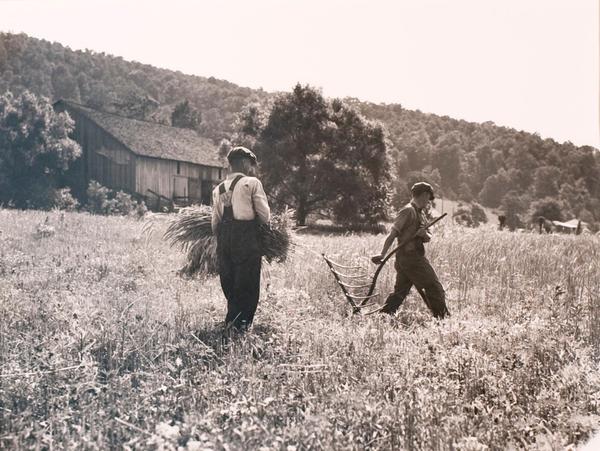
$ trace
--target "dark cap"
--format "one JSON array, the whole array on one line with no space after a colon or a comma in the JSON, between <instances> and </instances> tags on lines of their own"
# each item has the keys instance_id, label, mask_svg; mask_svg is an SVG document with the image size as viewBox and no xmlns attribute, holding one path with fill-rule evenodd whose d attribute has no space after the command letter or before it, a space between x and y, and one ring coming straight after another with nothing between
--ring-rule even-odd
<instances>
[{"instance_id":1,"label":"dark cap","mask_svg":"<svg viewBox=\"0 0 600 451\"><path fill-rule=\"evenodd\" d=\"M433 189L431 185L425 182L416 182L411 188L411 192L413 196L418 196L422 194L423 193L428 192L430 195L430 200L434 200L434 193Z\"/></svg>"},{"instance_id":2,"label":"dark cap","mask_svg":"<svg viewBox=\"0 0 600 451\"><path fill-rule=\"evenodd\" d=\"M241 146L237 146L230 150L227 156L227 158L230 163L235 160L246 158L251 160L252 164L257 164L257 158L255 154L247 148Z\"/></svg>"}]
</instances>

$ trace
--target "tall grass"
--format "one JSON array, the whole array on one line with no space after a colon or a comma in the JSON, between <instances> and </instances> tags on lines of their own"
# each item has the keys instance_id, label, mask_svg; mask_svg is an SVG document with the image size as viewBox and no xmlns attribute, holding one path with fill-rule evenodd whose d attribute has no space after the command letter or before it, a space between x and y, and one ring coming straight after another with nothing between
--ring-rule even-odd
<instances>
[{"instance_id":1,"label":"tall grass","mask_svg":"<svg viewBox=\"0 0 600 451\"><path fill-rule=\"evenodd\" d=\"M452 318L439 323L433 320L417 294L410 296L396 318L353 316L318 253L324 252L337 260L369 266L368 257L379 251L383 236L316 237L303 235L293 238L299 245L285 264L266 266L262 298L253 331L224 348L219 337L226 306L216 279L184 280L175 274L185 258L161 240L162 231L145 240L140 223L127 218L0 210L0 448L31 449L71 448L230 449L505 449L509 448L558 449L584 440L598 425L600 393L597 356L600 343L600 243L597 237L517 234L486 229L468 230L447 224L438 228L427 252L447 291ZM394 274L391 265L382 274L379 289L384 295L392 289ZM53 233L39 234L40 223Z\"/></svg>"}]
</instances>

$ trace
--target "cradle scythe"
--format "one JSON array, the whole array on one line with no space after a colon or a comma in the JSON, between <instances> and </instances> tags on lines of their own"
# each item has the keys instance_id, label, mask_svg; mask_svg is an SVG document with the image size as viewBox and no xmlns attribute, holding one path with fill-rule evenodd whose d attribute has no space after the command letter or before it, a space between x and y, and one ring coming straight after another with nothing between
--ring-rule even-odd
<instances>
[{"instance_id":1,"label":"cradle scythe","mask_svg":"<svg viewBox=\"0 0 600 451\"><path fill-rule=\"evenodd\" d=\"M405 245L417 236L415 235L402 242L385 256L378 265L370 284L354 285L343 281L344 278L353 279L362 279L367 278L367 274L343 274L336 269L345 269L354 270L362 268L355 266L346 266L336 263L323 254L322 255L336 281L341 288L344 295L352 307L353 314L360 313L362 308L366 307L368 300L379 294L374 292L377 280L382 269L386 262ZM359 295L351 293L350 289L366 288L370 287L366 295ZM445 217L448 213L444 213L423 227L426 229L429 228ZM422 290L417 287L417 290L429 307L429 304L425 294Z\"/></svg>"}]
</instances>

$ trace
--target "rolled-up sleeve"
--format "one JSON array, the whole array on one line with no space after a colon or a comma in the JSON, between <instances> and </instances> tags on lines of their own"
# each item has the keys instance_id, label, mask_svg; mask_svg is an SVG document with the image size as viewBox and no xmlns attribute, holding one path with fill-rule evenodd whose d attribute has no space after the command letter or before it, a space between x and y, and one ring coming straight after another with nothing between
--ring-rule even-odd
<instances>
[{"instance_id":1,"label":"rolled-up sleeve","mask_svg":"<svg viewBox=\"0 0 600 451\"><path fill-rule=\"evenodd\" d=\"M398 234L402 233L402 231L409 218L410 213L408 209L404 208L405 209L400 210L397 217L394 222L393 227L393 228Z\"/></svg>"},{"instance_id":2,"label":"rolled-up sleeve","mask_svg":"<svg viewBox=\"0 0 600 451\"><path fill-rule=\"evenodd\" d=\"M258 219L261 223L267 224L270 220L270 208L268 202L267 197L261 182L256 178L255 181L252 192L252 200L254 207L255 212Z\"/></svg>"}]
</instances>

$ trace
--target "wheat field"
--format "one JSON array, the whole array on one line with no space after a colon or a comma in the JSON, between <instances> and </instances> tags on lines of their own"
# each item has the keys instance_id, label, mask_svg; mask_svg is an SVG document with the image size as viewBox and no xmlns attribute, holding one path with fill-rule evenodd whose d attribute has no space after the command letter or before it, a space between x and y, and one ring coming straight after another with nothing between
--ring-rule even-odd
<instances>
[{"instance_id":1,"label":"wheat field","mask_svg":"<svg viewBox=\"0 0 600 451\"><path fill-rule=\"evenodd\" d=\"M217 279L185 279L175 274L183 264L183 255L163 242L160 222L152 233L143 233L143 222L121 217L97 217L81 213L0 211L0 449L100 449L232 450L373 449L446 450L562 449L583 443L599 426L600 380L597 357L600 344L600 239L592 236L513 234L488 228L466 229L446 223L437 228L427 252L445 287L452 317L440 323L432 320L422 301L412 292L396 318L353 315L319 255L322 251L339 261L368 267L368 256L378 252L384 236L295 236L297 247L286 264L266 266L263 276L263 291L254 330L224 347L220 338L225 305ZM394 283L391 264L380 280L379 289L386 294Z\"/></svg>"}]
</instances>

